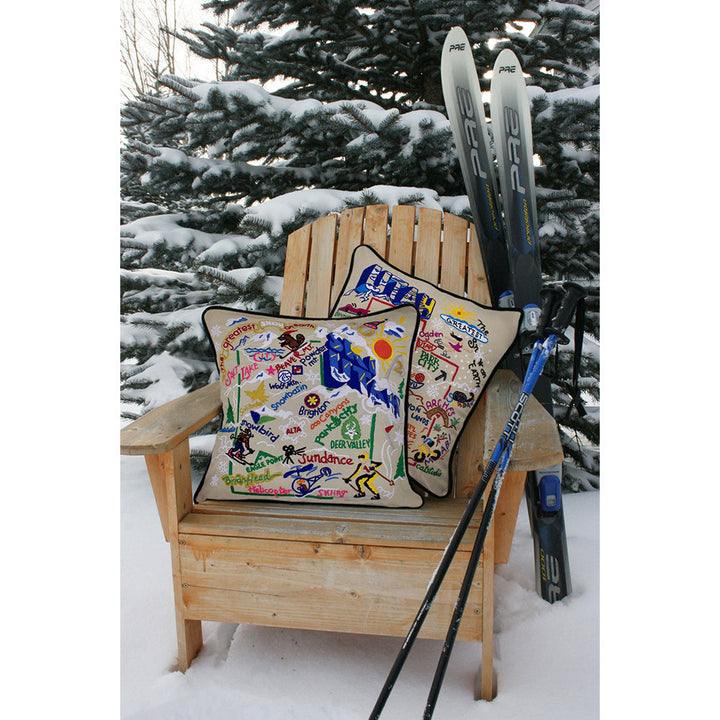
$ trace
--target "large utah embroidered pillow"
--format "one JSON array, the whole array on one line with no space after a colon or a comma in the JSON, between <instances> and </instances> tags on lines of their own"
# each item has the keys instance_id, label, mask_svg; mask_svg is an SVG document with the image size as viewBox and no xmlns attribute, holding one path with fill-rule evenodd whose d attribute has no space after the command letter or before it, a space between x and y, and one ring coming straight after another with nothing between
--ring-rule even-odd
<instances>
[{"instance_id":1,"label":"large utah embroidered pillow","mask_svg":"<svg viewBox=\"0 0 720 720\"><path fill-rule=\"evenodd\" d=\"M513 309L496 310L439 289L435 286L406 274L390 265L368 246L360 245L354 252L348 278L333 310L333 316L351 316L360 317L404 303L412 303L420 314L420 325L414 345L408 395L408 466L411 478L435 495L445 496L450 490L450 460L462 429L491 375L513 343L519 329L521 312Z\"/></svg>"},{"instance_id":2,"label":"large utah embroidered pillow","mask_svg":"<svg viewBox=\"0 0 720 720\"><path fill-rule=\"evenodd\" d=\"M411 507L420 507L423 498L409 487L405 450L408 377L410 358L419 319L414 307L407 305L364 316L345 319L311 319L271 316L229 308L209 307L203 314L203 323L214 347L220 378L223 417L208 469L195 496L195 501L255 499Z\"/></svg>"}]
</instances>

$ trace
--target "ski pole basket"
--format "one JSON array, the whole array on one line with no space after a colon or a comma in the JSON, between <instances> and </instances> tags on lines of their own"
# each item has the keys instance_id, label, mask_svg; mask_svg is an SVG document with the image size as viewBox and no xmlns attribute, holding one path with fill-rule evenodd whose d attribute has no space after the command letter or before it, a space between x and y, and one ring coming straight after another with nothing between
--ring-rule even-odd
<instances>
[{"instance_id":1,"label":"ski pole basket","mask_svg":"<svg viewBox=\"0 0 720 720\"><path fill-rule=\"evenodd\" d=\"M221 413L220 394L217 382L155 409L121 430L121 453L144 455L166 541L170 544L180 670L185 671L202 646L202 620L404 637L431 577L516 402L522 383L509 370L498 370L466 424L454 457L454 487L446 498L427 497L422 508L387 508L275 503L265 501L193 503L188 438ZM433 209L402 206L389 207L378 204L327 216L290 234L288 241L280 314L326 318L348 271L352 250L361 243L371 246L383 257L406 272L489 306L490 298L474 227L462 218ZM494 696L493 671L494 565L507 561L527 471L561 463L563 456L556 423L533 397L527 405L457 638L482 642L481 666L474 696L490 700ZM480 520L476 517L457 553L419 637L444 639Z\"/></svg>"}]
</instances>

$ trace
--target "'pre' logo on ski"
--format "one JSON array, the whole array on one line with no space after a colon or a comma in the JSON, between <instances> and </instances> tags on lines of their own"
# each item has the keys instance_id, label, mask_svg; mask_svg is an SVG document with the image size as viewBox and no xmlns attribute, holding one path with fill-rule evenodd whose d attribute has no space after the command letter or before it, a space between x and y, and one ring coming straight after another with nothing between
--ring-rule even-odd
<instances>
[{"instance_id":1,"label":"'pre' logo on ski","mask_svg":"<svg viewBox=\"0 0 720 720\"><path fill-rule=\"evenodd\" d=\"M474 175L483 180L487 180L487 174L482 168L478 151L479 146L478 131L478 126L473 107L472 97L468 89L463 87L458 86L457 90L458 106L463 119L464 134L466 140L470 147L470 153L471 163Z\"/></svg>"},{"instance_id":2,"label":"'pre' logo on ski","mask_svg":"<svg viewBox=\"0 0 720 720\"><path fill-rule=\"evenodd\" d=\"M504 106L504 116L505 128L507 135L507 147L509 159L511 164L510 173L512 189L523 195L525 194L525 188L521 185L520 166L521 157L520 152L521 143L519 115L512 107Z\"/></svg>"},{"instance_id":3,"label":"'pre' logo on ski","mask_svg":"<svg viewBox=\"0 0 720 720\"><path fill-rule=\"evenodd\" d=\"M501 73L505 72L514 73L516 69L515 66L502 66L499 68L499 72Z\"/></svg>"},{"instance_id":4,"label":"'pre' logo on ski","mask_svg":"<svg viewBox=\"0 0 720 720\"><path fill-rule=\"evenodd\" d=\"M456 44L451 44L449 48L449 52L458 51L464 51L466 44L464 43L460 43Z\"/></svg>"}]
</instances>

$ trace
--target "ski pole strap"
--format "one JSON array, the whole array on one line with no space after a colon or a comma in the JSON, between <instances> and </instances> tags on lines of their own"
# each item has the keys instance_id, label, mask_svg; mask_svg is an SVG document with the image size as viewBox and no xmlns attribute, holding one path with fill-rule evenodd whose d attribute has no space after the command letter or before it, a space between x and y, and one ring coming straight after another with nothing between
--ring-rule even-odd
<instances>
[{"instance_id":1,"label":"ski pole strap","mask_svg":"<svg viewBox=\"0 0 720 720\"><path fill-rule=\"evenodd\" d=\"M583 296L579 301L576 308L574 327L574 345L573 374L571 394L571 399L567 410L566 417L569 417L574 406L580 417L584 417L587 413L581 399L579 384L580 369L582 356L582 347L584 334L585 316L585 300Z\"/></svg>"},{"instance_id":2,"label":"ski pole strap","mask_svg":"<svg viewBox=\"0 0 720 720\"><path fill-rule=\"evenodd\" d=\"M585 319L585 299L587 292L582 286L573 282L566 282L563 286L564 293L557 288L549 288L543 291L543 308L536 336L540 338L547 337L554 335L558 345L569 344L570 340L565 336L565 332L574 316L574 348L572 384L568 387L567 383L559 383L569 389L571 398L566 415L567 419L575 406L580 417L587 414L582 402L580 393L579 382Z\"/></svg>"},{"instance_id":3,"label":"ski pole strap","mask_svg":"<svg viewBox=\"0 0 720 720\"><path fill-rule=\"evenodd\" d=\"M571 321L579 302L584 299L587 293L585 289L577 283L571 282L567 282L563 285L565 292L561 304L557 313L545 331L546 336L552 334L556 335L558 344L564 345L570 342L568 338L564 334Z\"/></svg>"},{"instance_id":4,"label":"ski pole strap","mask_svg":"<svg viewBox=\"0 0 720 720\"><path fill-rule=\"evenodd\" d=\"M535 334L535 339L543 339L547 336L545 331L550 322L556 315L560 307L563 295L562 290L558 287L554 286L545 288L541 291L542 307L540 317Z\"/></svg>"}]
</instances>

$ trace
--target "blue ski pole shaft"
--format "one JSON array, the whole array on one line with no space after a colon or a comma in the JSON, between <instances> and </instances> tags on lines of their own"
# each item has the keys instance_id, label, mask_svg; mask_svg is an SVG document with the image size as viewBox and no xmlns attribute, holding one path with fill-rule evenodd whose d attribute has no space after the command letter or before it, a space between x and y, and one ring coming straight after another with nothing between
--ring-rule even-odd
<instances>
[{"instance_id":1,"label":"blue ski pole shaft","mask_svg":"<svg viewBox=\"0 0 720 720\"><path fill-rule=\"evenodd\" d=\"M531 395L548 359L558 343L564 344L569 341L564 335L578 303L586 294L585 290L575 283L565 283L562 302L558 296L547 295L538 328L539 339L535 341L523 382L520 398L500 441L492 456L497 465L495 477L477 535L441 653L426 704L423 720L431 720L471 587L508 464L525 405Z\"/></svg>"},{"instance_id":2,"label":"blue ski pole shaft","mask_svg":"<svg viewBox=\"0 0 720 720\"><path fill-rule=\"evenodd\" d=\"M469 585L464 600L459 596L456 611L459 617L456 623L452 623L446 641L431 692L432 707L426 710L426 717L431 717L447 663L477 564L497 500L503 476L508 465L514 442L526 404L547 360L558 342L566 341L562 334L571 314L571 310L584 292L579 286L568 288L564 299L549 331L549 336L542 340L546 335L544 327L538 327L539 339L535 342L523 383L520 397L509 419L486 467L447 546L430 582L424 599L382 688L369 719L378 720L413 644L418 635L435 597L491 478L497 469L500 474L496 477L487 506L483 514L472 553L476 558L474 562L471 558L463 585ZM543 322L550 322L547 316ZM557 320L562 319L564 324Z\"/></svg>"},{"instance_id":3,"label":"blue ski pole shaft","mask_svg":"<svg viewBox=\"0 0 720 720\"><path fill-rule=\"evenodd\" d=\"M468 564L441 653L428 697L423 718L428 720L432 717L437 700L474 578L489 528L497 503L504 476L508 466L516 435L525 406L544 367L557 342L557 336L552 335L544 342L536 340L522 387L521 395L503 435L493 454L497 467L487 504L484 510Z\"/></svg>"},{"instance_id":4,"label":"blue ski pole shaft","mask_svg":"<svg viewBox=\"0 0 720 720\"><path fill-rule=\"evenodd\" d=\"M488 464L466 507L464 512L454 531L429 584L424 598L413 622L382 688L370 716L370 720L377 720L380 716L408 655L415 641L459 546L477 508L497 464L491 460Z\"/></svg>"},{"instance_id":5,"label":"blue ski pole shaft","mask_svg":"<svg viewBox=\"0 0 720 720\"><path fill-rule=\"evenodd\" d=\"M484 494L488 484L503 456L504 450L511 446L522 415L522 408L530 395L526 393L516 407L503 432L484 471L448 544L432 578L423 601L383 686L370 716L370 720L375 720L379 718L413 644L416 639L461 541Z\"/></svg>"}]
</instances>

